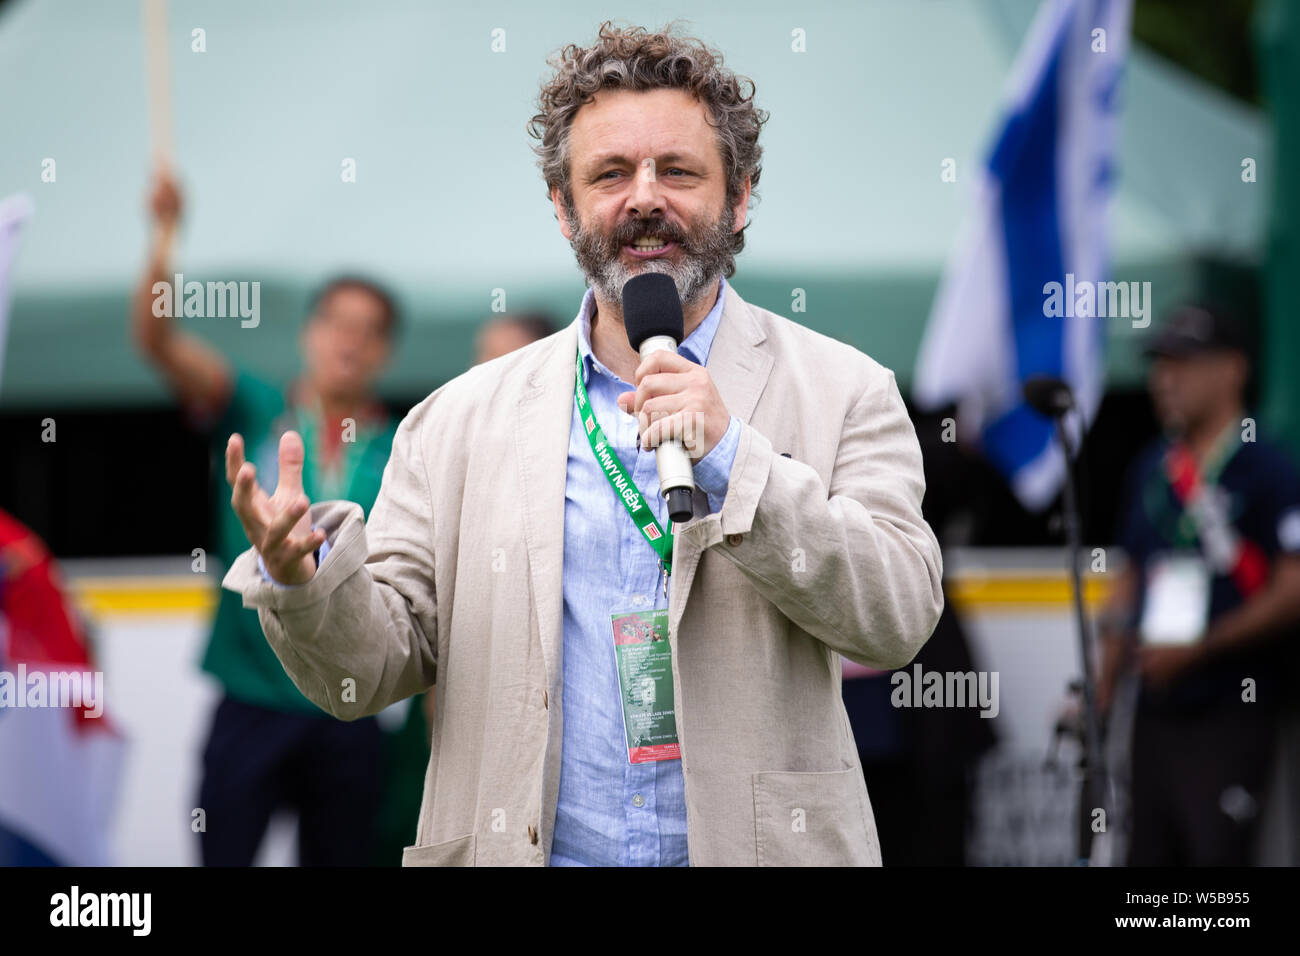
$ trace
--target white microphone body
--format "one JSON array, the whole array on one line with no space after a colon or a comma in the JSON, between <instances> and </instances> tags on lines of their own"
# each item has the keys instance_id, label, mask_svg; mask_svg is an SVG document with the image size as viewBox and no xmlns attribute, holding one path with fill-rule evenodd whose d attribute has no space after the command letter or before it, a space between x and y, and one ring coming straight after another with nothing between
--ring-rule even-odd
<instances>
[{"instance_id":1,"label":"white microphone body","mask_svg":"<svg viewBox=\"0 0 1300 956\"><path fill-rule=\"evenodd\" d=\"M661 495L666 498L669 491L676 488L688 488L693 494L695 487L692 464L681 437L663 439L655 448ZM671 336L660 335L647 337L642 343L639 350L640 357L644 359L654 352L667 350L676 353L678 344ZM684 424L684 430L690 426Z\"/></svg>"}]
</instances>

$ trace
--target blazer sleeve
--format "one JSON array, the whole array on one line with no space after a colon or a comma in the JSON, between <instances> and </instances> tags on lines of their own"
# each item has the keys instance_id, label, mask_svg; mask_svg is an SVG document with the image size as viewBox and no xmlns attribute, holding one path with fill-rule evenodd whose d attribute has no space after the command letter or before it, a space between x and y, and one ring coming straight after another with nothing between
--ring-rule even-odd
<instances>
[{"instance_id":1,"label":"blazer sleeve","mask_svg":"<svg viewBox=\"0 0 1300 956\"><path fill-rule=\"evenodd\" d=\"M392 703L421 692L434 683L436 672L437 610L434 551L434 514L421 436L433 395L405 417L395 434L393 447L368 524L358 503L343 501L315 502L310 510L313 524L326 530L331 549L311 580L297 588L277 588L261 576L253 547L239 555L222 581L223 587L242 594L244 607L256 608L265 636L293 682L306 697L337 718L351 720L376 713Z\"/></svg>"},{"instance_id":2,"label":"blazer sleeve","mask_svg":"<svg viewBox=\"0 0 1300 956\"><path fill-rule=\"evenodd\" d=\"M775 454L768 438L744 422L729 489L711 545L733 562L794 623L852 661L871 668L894 669L910 662L933 632L943 608L942 561L938 541L920 512L925 485L920 447L891 371L877 365L868 385L844 418L829 489L812 466Z\"/></svg>"}]
</instances>

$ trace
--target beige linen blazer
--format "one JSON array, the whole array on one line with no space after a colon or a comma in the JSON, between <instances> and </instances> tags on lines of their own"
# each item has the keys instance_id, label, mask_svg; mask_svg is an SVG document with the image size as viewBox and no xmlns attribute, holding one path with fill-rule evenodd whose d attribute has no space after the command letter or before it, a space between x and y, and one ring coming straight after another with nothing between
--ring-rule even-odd
<instances>
[{"instance_id":1,"label":"beige linen blazer","mask_svg":"<svg viewBox=\"0 0 1300 956\"><path fill-rule=\"evenodd\" d=\"M942 608L940 548L920 509L924 490L921 451L891 372L863 353L745 301L730 285L707 367L728 410L743 422L724 506L710 516L704 492L696 491L695 517L677 527L670 591L670 643L687 812L689 858L693 865L880 865L876 825L841 693L840 656L883 670L908 664L931 634ZM432 392L402 421L368 522L355 502L313 503L312 520L327 531L332 548L311 582L279 590L261 578L253 549L240 554L222 581L259 613L264 632L289 676L307 697L340 719L357 719L433 686L436 705L416 843L404 852L403 865L545 865L549 858L561 763L563 518L579 318L566 329L470 370Z\"/></svg>"}]
</instances>

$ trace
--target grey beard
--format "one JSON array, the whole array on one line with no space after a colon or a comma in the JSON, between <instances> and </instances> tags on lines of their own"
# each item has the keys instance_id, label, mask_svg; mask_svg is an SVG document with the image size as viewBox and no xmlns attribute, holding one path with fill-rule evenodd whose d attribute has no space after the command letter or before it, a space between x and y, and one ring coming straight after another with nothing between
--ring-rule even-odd
<instances>
[{"instance_id":1,"label":"grey beard","mask_svg":"<svg viewBox=\"0 0 1300 956\"><path fill-rule=\"evenodd\" d=\"M707 229L702 236L687 236L688 249L680 264L669 259L646 259L631 269L622 261L619 246L610 254L606 238L583 230L574 209L569 209L566 217L572 233L571 244L580 267L597 296L606 301L621 303L623 286L629 279L644 272L666 273L673 279L683 305L689 305L716 288L723 273L732 260L731 246L734 217L728 206L720 219Z\"/></svg>"}]
</instances>

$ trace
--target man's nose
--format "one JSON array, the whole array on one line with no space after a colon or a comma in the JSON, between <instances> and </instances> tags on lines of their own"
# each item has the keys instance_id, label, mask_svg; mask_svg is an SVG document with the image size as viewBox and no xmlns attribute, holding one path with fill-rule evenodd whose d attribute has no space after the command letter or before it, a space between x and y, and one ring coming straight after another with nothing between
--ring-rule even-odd
<instances>
[{"instance_id":1,"label":"man's nose","mask_svg":"<svg viewBox=\"0 0 1300 956\"><path fill-rule=\"evenodd\" d=\"M641 217L663 216L662 192L658 179L654 160L648 157L638 166L634 176L632 194L630 200L630 212Z\"/></svg>"}]
</instances>

